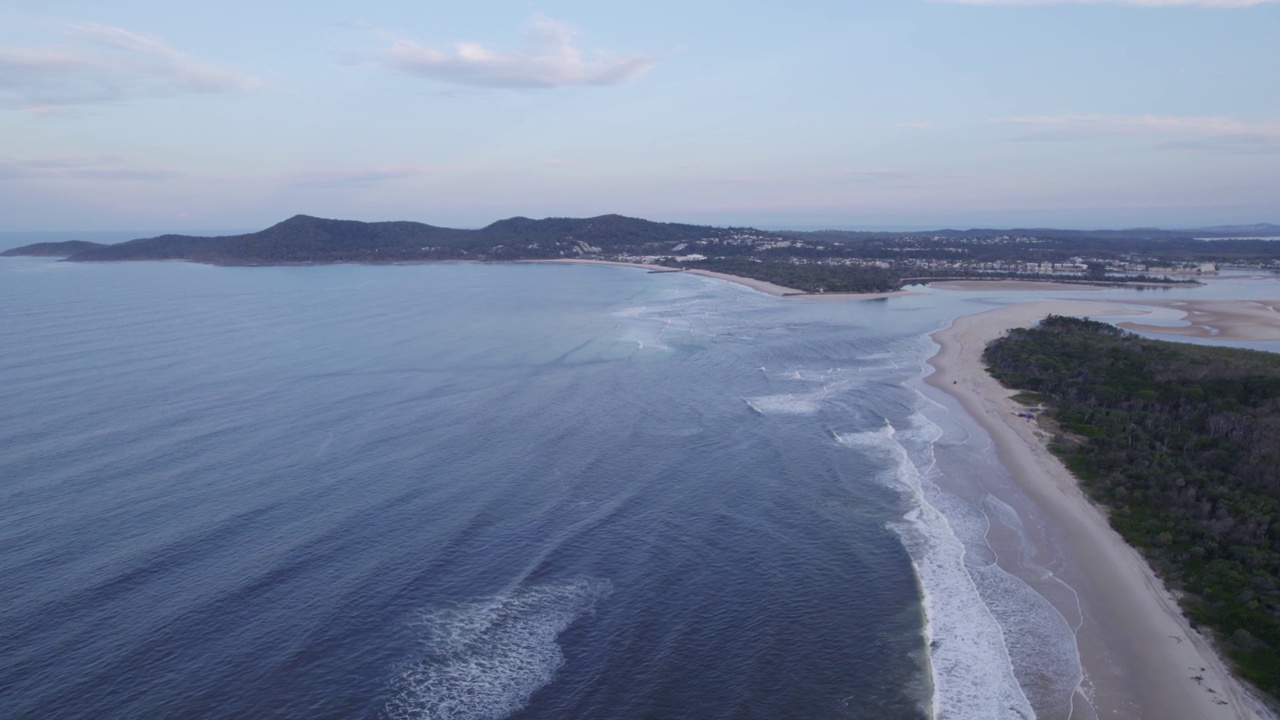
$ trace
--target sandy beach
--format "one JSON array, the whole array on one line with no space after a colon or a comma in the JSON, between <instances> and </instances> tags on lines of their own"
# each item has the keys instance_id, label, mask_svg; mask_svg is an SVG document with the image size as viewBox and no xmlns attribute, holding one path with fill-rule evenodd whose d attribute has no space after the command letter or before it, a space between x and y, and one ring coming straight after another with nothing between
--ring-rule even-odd
<instances>
[{"instance_id":1,"label":"sandy beach","mask_svg":"<svg viewBox=\"0 0 1280 720\"><path fill-rule=\"evenodd\" d=\"M1083 301L1026 302L962 318L932 336L941 348L930 362L936 370L926 381L953 396L992 437L999 458L1021 488L1060 529L1070 566L1061 573L1078 593L1083 621L1076 634L1085 675L1080 692L1086 694L1100 718L1147 718L1163 720L1214 720L1270 717L1229 672L1206 638L1191 628L1168 591L1139 554L1111 529L1105 516L1084 495L1066 468L1048 451L1043 431L1034 423L1016 417L1012 391L1004 388L986 373L980 356L986 343L1015 327L1028 327L1047 314L1090 316L1133 313L1131 307Z\"/></svg>"},{"instance_id":2,"label":"sandy beach","mask_svg":"<svg viewBox=\"0 0 1280 720\"><path fill-rule=\"evenodd\" d=\"M1159 308L1178 312L1186 326L1159 325L1129 321L1117 323L1119 327L1144 332L1176 336L1248 341L1280 341L1280 301L1258 300L1166 300L1126 299L1123 304L1140 308ZM1089 292L1107 290L1104 286L1080 284L999 279L1001 280L967 280L934 282L929 287L946 290L968 292L994 291L1005 292L1051 292L1056 291Z\"/></svg>"},{"instance_id":3,"label":"sandy beach","mask_svg":"<svg viewBox=\"0 0 1280 720\"><path fill-rule=\"evenodd\" d=\"M730 274L698 269L671 268L664 266L601 260L568 259L559 259L523 261L521 262L542 262L605 265L644 269L654 273L675 272L688 273L723 280L745 286L766 294L778 297L795 297L809 299L838 300L875 300L889 297L913 295L918 293L904 290L876 293L811 293L765 281Z\"/></svg>"}]
</instances>

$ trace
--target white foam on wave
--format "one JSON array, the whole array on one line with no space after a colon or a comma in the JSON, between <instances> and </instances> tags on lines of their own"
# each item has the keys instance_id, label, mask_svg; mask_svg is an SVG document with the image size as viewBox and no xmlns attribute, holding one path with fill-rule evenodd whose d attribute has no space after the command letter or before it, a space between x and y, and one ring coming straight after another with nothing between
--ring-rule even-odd
<instances>
[{"instance_id":1,"label":"white foam on wave","mask_svg":"<svg viewBox=\"0 0 1280 720\"><path fill-rule=\"evenodd\" d=\"M841 368L832 368L824 370L793 369L780 373L776 379L784 381L804 383L809 386L820 384L819 388L812 390L743 398L746 403L760 415L809 415L818 413L827 399L836 396L862 384L859 380L846 379ZM768 378L775 380L765 368L760 368Z\"/></svg>"},{"instance_id":2,"label":"white foam on wave","mask_svg":"<svg viewBox=\"0 0 1280 720\"><path fill-rule=\"evenodd\" d=\"M619 339L624 342L635 343L638 350L650 349L663 350L672 350L667 340L669 335L693 335L695 324L700 323L705 324L705 318L691 319L687 303L672 303L655 307L644 306L629 308L611 313L613 317L624 319Z\"/></svg>"},{"instance_id":3,"label":"white foam on wave","mask_svg":"<svg viewBox=\"0 0 1280 720\"><path fill-rule=\"evenodd\" d=\"M820 399L814 394L798 394L789 393L784 394L747 398L743 399L753 410L762 415L809 415L817 413L821 407Z\"/></svg>"},{"instance_id":4,"label":"white foam on wave","mask_svg":"<svg viewBox=\"0 0 1280 720\"><path fill-rule=\"evenodd\" d=\"M987 472L1004 472L992 458L991 438L972 434L961 425L954 425L947 443L976 464L963 463L948 469L947 483L958 483L970 493L981 493L970 502L939 487L943 474L937 469L925 476L924 489L931 502L946 516L967 550L966 565L990 611L1005 630L1004 635L1015 675L1038 715L1050 717L1076 717L1091 711L1080 707L1080 698L1087 696L1077 635L1083 617L1077 591L1046 567L1032 536L1034 530L1025 525L1020 511L985 488ZM922 451L931 457L934 444L906 445L914 458ZM950 415L942 405L923 396L924 408ZM993 548L992 533L999 537L999 557Z\"/></svg>"},{"instance_id":5,"label":"white foam on wave","mask_svg":"<svg viewBox=\"0 0 1280 720\"><path fill-rule=\"evenodd\" d=\"M638 319L648 310L647 306L638 306L636 307L629 307L612 312L610 315L614 317L625 318Z\"/></svg>"},{"instance_id":6,"label":"white foam on wave","mask_svg":"<svg viewBox=\"0 0 1280 720\"><path fill-rule=\"evenodd\" d=\"M785 374L785 379L790 380L814 383L822 383L826 384L834 381L838 381L844 379L844 374L842 368L830 368L825 370L794 369Z\"/></svg>"},{"instance_id":7,"label":"white foam on wave","mask_svg":"<svg viewBox=\"0 0 1280 720\"><path fill-rule=\"evenodd\" d=\"M1002 626L990 610L966 565L967 550L948 519L926 496L924 474L932 470L932 452L924 452L941 434L941 428L917 412L900 432L888 423L877 431L834 435L840 444L881 458L891 469L876 479L902 492L911 505L901 521L892 525L912 558L923 598L932 687L931 716L940 720L973 720L999 718L1030 718L1036 716L1014 673ZM921 464L913 461L907 447L915 447Z\"/></svg>"},{"instance_id":8,"label":"white foam on wave","mask_svg":"<svg viewBox=\"0 0 1280 720\"><path fill-rule=\"evenodd\" d=\"M998 498L988 495L982 509L984 515L1013 533L1017 539L1017 564L1037 575L1035 589L993 562L978 569L975 573L979 586L996 616L1006 628L1017 628L1017 632L1005 634L1019 682L1038 708L1054 717L1074 717L1075 698L1085 679L1076 634L1082 621L1082 612L1077 591L1035 561L1035 550L1016 510ZM1048 594L1058 597L1058 605L1050 601Z\"/></svg>"},{"instance_id":9,"label":"white foam on wave","mask_svg":"<svg viewBox=\"0 0 1280 720\"><path fill-rule=\"evenodd\" d=\"M519 588L503 595L424 611L414 625L421 630L421 655L401 665L384 708L384 716L393 720L500 720L522 709L535 692L549 683L565 659L556 638L612 591L609 581L591 578L580 578Z\"/></svg>"}]
</instances>

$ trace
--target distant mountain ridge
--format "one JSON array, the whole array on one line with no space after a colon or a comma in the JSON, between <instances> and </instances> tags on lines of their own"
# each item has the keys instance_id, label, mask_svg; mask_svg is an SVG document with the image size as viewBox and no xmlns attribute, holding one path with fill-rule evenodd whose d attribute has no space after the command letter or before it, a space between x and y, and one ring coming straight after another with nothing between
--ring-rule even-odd
<instances>
[{"instance_id":1,"label":"distant mountain ridge","mask_svg":"<svg viewBox=\"0 0 1280 720\"><path fill-rule=\"evenodd\" d=\"M678 243L723 236L733 230L701 226L658 222L612 215L581 219L565 218L532 219L516 217L498 221L478 230L449 229L410 221L364 222L297 215L261 231L239 235L208 237L171 234L108 245L78 241L43 243L8 250L2 255L61 255L72 261L168 260L176 259L217 264L260 264L370 262L463 259L528 259L570 257L590 252L651 251L661 252Z\"/></svg>"},{"instance_id":2,"label":"distant mountain ridge","mask_svg":"<svg viewBox=\"0 0 1280 720\"><path fill-rule=\"evenodd\" d=\"M3 256L61 256L73 261L180 260L218 264L263 264L418 261L459 259L496 260L564 258L593 254L669 255L681 243L736 237L763 239L803 239L839 243L863 240L929 236L956 238L1027 236L1065 240L1182 240L1198 237L1280 236L1280 225L1268 223L1209 227L1190 230L1167 230L1152 228L1082 231L1046 229L944 229L926 232L796 231L764 231L753 228L730 228L659 222L612 214L589 218L507 218L476 230L453 229L408 221L366 222L297 215L258 232L212 237L170 234L113 244L74 241L38 243L5 251Z\"/></svg>"},{"instance_id":3,"label":"distant mountain ridge","mask_svg":"<svg viewBox=\"0 0 1280 720\"><path fill-rule=\"evenodd\" d=\"M107 244L77 240L64 241L42 242L11 249L0 254L6 256L63 257L78 254L95 248L107 247Z\"/></svg>"},{"instance_id":4,"label":"distant mountain ridge","mask_svg":"<svg viewBox=\"0 0 1280 720\"><path fill-rule=\"evenodd\" d=\"M179 260L218 265L259 265L575 259L609 260L723 273L766 281L801 293L881 292L899 289L906 283L938 279L1006 277L1074 282L1189 282L1199 272L1215 272L1217 263L1280 271L1280 242L1256 238L1280 227L1264 224L1189 230L1138 229L1109 231L1073 231L1042 229L980 229L901 233L834 231L796 232L664 223L612 214L586 218L508 218L479 229L454 229L407 221L366 222L297 215L258 232L208 237L170 234L112 244L80 242L42 243L9 250L2 255L62 256L71 261Z\"/></svg>"}]
</instances>

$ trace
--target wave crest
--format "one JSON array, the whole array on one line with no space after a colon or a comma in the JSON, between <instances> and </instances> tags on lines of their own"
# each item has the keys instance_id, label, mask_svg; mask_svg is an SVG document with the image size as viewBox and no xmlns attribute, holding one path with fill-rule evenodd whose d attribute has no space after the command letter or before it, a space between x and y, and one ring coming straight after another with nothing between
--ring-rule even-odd
<instances>
[{"instance_id":1,"label":"wave crest","mask_svg":"<svg viewBox=\"0 0 1280 720\"><path fill-rule=\"evenodd\" d=\"M1030 718L1036 715L1016 678L1001 624L993 615L965 562L967 550L949 519L928 498L925 476L935 467L932 446L942 435L941 428L917 411L899 429L887 422L880 430L834 435L839 444L880 458L890 470L877 479L887 486L901 491L909 504L902 521L891 525L911 556L923 597L933 695L931 716L940 720L980 718Z\"/></svg>"}]
</instances>

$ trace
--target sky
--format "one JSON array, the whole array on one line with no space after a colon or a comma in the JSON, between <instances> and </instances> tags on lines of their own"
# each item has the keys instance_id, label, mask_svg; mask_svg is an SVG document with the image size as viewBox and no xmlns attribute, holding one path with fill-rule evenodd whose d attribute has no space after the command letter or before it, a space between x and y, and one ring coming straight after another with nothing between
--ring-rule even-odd
<instances>
[{"instance_id":1,"label":"sky","mask_svg":"<svg viewBox=\"0 0 1280 720\"><path fill-rule=\"evenodd\" d=\"M591 216L614 212L653 220L782 228L1070 227L1186 227L1280 221L1280 0L695 0L604 3L597 0L301 1L0 0L0 231L131 230L165 232L263 228L296 214L363 220L411 220L452 227L479 227L505 217Z\"/></svg>"}]
</instances>

